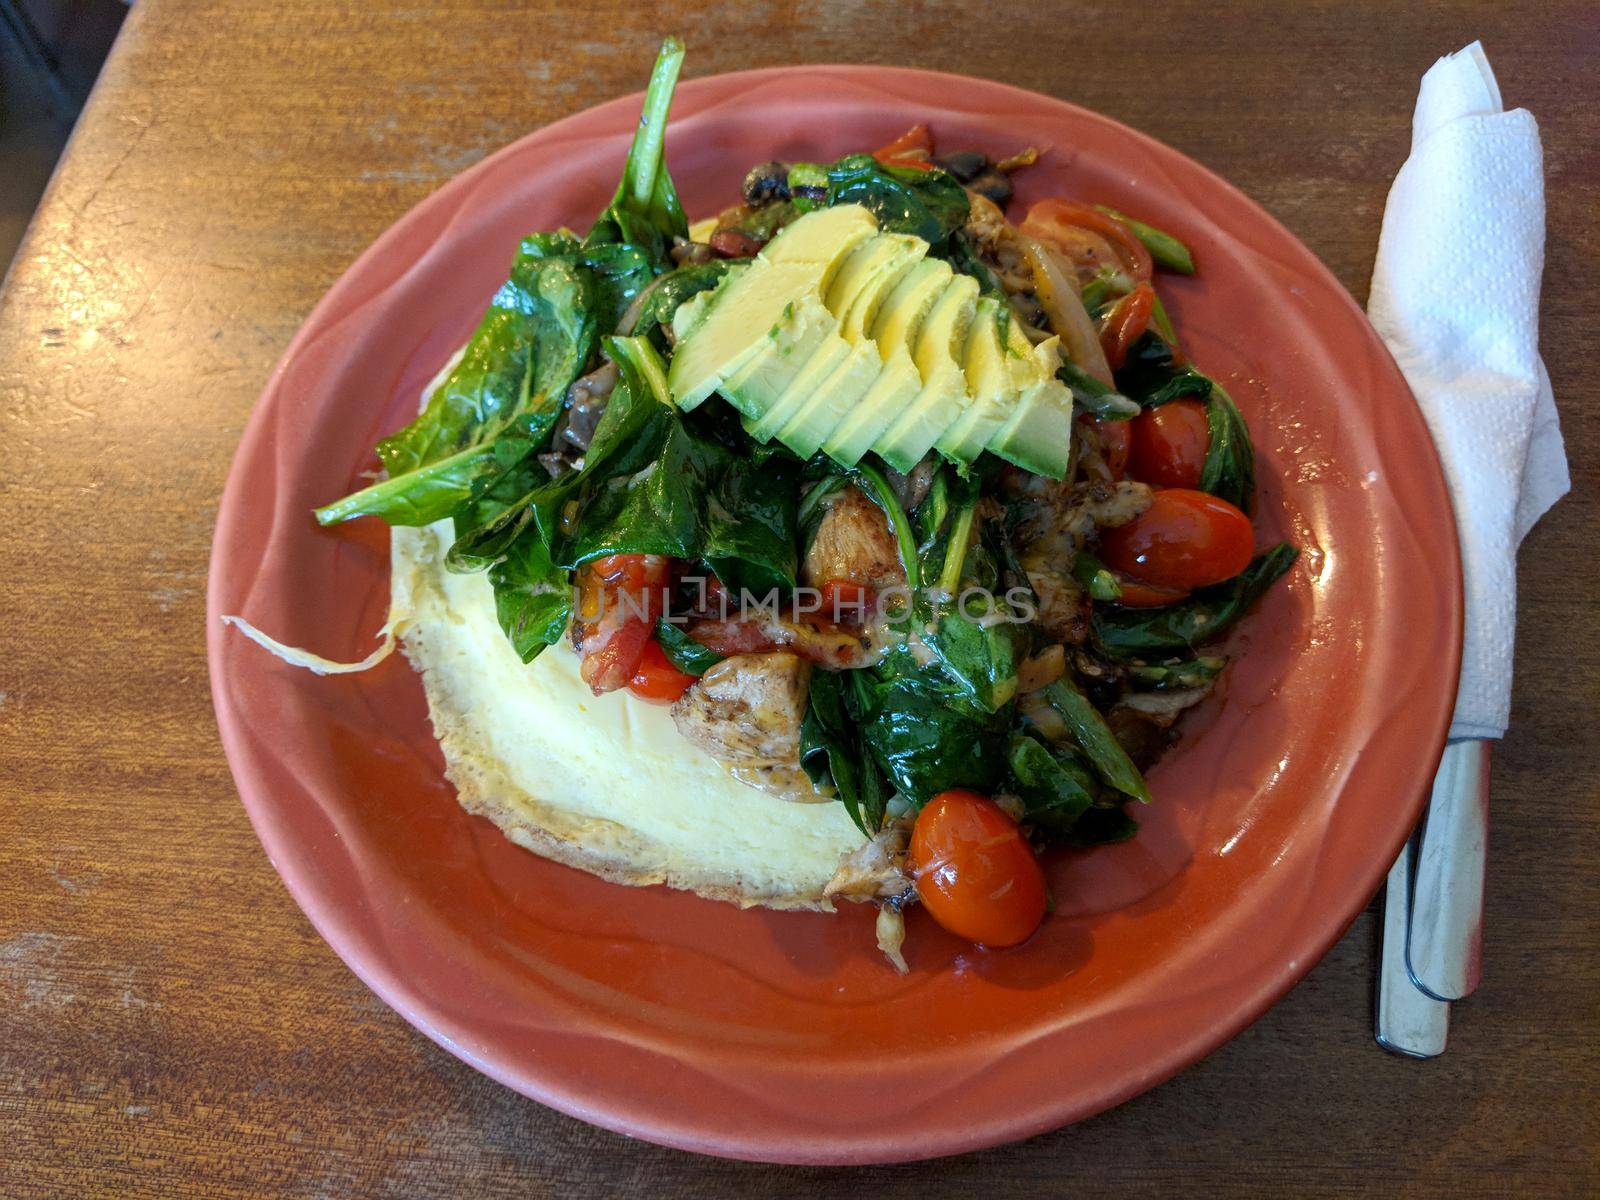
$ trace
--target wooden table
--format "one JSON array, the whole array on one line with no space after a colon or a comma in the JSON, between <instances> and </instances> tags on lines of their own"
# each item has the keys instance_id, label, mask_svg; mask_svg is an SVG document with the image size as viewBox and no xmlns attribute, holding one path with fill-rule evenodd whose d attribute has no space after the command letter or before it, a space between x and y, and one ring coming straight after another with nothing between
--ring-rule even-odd
<instances>
[{"instance_id":1,"label":"wooden table","mask_svg":"<svg viewBox=\"0 0 1600 1200\"><path fill-rule=\"evenodd\" d=\"M141 0L134 10L0 300L0 1086L0 1195L35 1196L750 1194L1053 1194L1073 1187L1119 1194L1595 1194L1600 811L1596 756L1600 402L1593 362L1600 171L1600 28L1591 3L1222 5L1192 0L1156 12L1107 4L798 5L602 4L580 19L545 4L236 4ZM1375 922L1370 911L1288 999L1209 1060L1123 1108L1029 1143L933 1164L846 1172L770 1168L697 1158L606 1134L520 1098L445 1054L376 1000L314 933L279 883L240 808L212 723L203 642L203 580L216 504L241 428L270 367L312 305L363 246L443 180L524 131L641 85L660 34L675 27L690 43L689 75L806 59L906 63L1004 79L1092 106L1194 155L1264 202L1364 297L1387 186L1406 152L1417 77L1439 55L1482 37L1511 104L1532 108L1545 136L1550 200L1544 342L1574 468L1575 490L1533 533L1523 555L1513 731L1496 752L1485 984L1456 1014L1449 1054L1426 1064L1385 1055L1370 1039Z\"/></svg>"}]
</instances>

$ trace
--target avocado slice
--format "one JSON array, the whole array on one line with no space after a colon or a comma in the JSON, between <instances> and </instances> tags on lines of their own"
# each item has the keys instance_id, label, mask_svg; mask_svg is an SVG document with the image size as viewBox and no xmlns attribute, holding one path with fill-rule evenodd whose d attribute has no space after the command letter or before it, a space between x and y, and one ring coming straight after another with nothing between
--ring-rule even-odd
<instances>
[{"instance_id":1,"label":"avocado slice","mask_svg":"<svg viewBox=\"0 0 1600 1200\"><path fill-rule=\"evenodd\" d=\"M693 409L750 361L789 322L820 322L830 331L837 325L821 301L841 263L877 230L875 218L860 205L843 205L805 215L788 226L747 266L725 279L703 299L683 305L673 319L677 344L667 380L679 407ZM790 349L796 370L805 361ZM799 326L789 332L799 337L806 330Z\"/></svg>"},{"instance_id":2,"label":"avocado slice","mask_svg":"<svg viewBox=\"0 0 1600 1200\"><path fill-rule=\"evenodd\" d=\"M924 384L916 400L877 438L874 448L896 471L909 472L965 409L968 397L963 357L967 337L975 315L979 286L976 280L965 275L955 275L949 279L918 328L913 357Z\"/></svg>"},{"instance_id":3,"label":"avocado slice","mask_svg":"<svg viewBox=\"0 0 1600 1200\"><path fill-rule=\"evenodd\" d=\"M879 375L854 409L826 437L820 448L844 467L854 467L889 425L920 393L922 385L920 374L904 345L894 345L882 365Z\"/></svg>"},{"instance_id":4,"label":"avocado slice","mask_svg":"<svg viewBox=\"0 0 1600 1200\"><path fill-rule=\"evenodd\" d=\"M962 465L970 465L984 450L1014 409L1021 391L1013 364L1017 361L1002 341L1002 331L1010 318L998 300L990 297L980 297L962 356L968 394L966 406L935 443L935 448L946 457Z\"/></svg>"},{"instance_id":5,"label":"avocado slice","mask_svg":"<svg viewBox=\"0 0 1600 1200\"><path fill-rule=\"evenodd\" d=\"M823 381L777 434L778 439L802 459L811 458L843 420L850 415L879 378L884 366L876 346L868 339L854 345L828 378Z\"/></svg>"},{"instance_id":6,"label":"avocado slice","mask_svg":"<svg viewBox=\"0 0 1600 1200\"><path fill-rule=\"evenodd\" d=\"M780 376L760 380L763 389L756 393L741 387L741 399L750 403L750 409L736 404L747 417L746 430L758 440L769 441L788 423L848 356L852 348L834 329L829 330L815 350L808 358L787 364L787 380L775 393L770 383Z\"/></svg>"},{"instance_id":7,"label":"avocado slice","mask_svg":"<svg viewBox=\"0 0 1600 1200\"><path fill-rule=\"evenodd\" d=\"M763 344L721 383L718 390L748 420L758 420L766 415L809 363L832 342L837 342L837 322L814 293L805 293L793 302Z\"/></svg>"},{"instance_id":8,"label":"avocado slice","mask_svg":"<svg viewBox=\"0 0 1600 1200\"><path fill-rule=\"evenodd\" d=\"M836 428L854 414L877 382L884 366L878 344L867 334L873 320L897 281L927 254L928 244L915 236L882 233L858 246L837 272L825 302L840 321L839 332L852 347L849 355L777 433L778 439L803 458L809 458L831 438ZM854 465L883 426L879 421L847 465ZM899 407L916 395L915 390L896 399L892 392L886 401Z\"/></svg>"},{"instance_id":9,"label":"avocado slice","mask_svg":"<svg viewBox=\"0 0 1600 1200\"><path fill-rule=\"evenodd\" d=\"M1070 461L1073 418L1071 391L1052 375L1036 384L1021 399L1016 409L988 445L990 451L1025 470L1055 479L1064 479Z\"/></svg>"},{"instance_id":10,"label":"avocado slice","mask_svg":"<svg viewBox=\"0 0 1600 1200\"><path fill-rule=\"evenodd\" d=\"M841 333L854 344L867 339L884 302L910 269L926 257L929 247L922 239L900 234L880 234L873 244L874 256L859 278L850 281L851 286L847 288L843 270L837 277L827 299L830 310L839 318Z\"/></svg>"}]
</instances>

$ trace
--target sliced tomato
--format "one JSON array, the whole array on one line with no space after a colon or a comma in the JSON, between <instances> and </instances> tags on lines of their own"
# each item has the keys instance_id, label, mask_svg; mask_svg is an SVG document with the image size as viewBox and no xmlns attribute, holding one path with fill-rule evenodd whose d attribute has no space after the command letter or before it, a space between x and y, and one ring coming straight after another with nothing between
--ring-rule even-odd
<instances>
[{"instance_id":1,"label":"sliced tomato","mask_svg":"<svg viewBox=\"0 0 1600 1200\"><path fill-rule=\"evenodd\" d=\"M1166 589L1189 590L1228 580L1247 568L1253 554L1254 537L1249 518L1229 502L1204 492L1181 488L1156 490L1149 508L1128 524L1101 533L1099 555L1108 566L1138 581Z\"/></svg>"},{"instance_id":2,"label":"sliced tomato","mask_svg":"<svg viewBox=\"0 0 1600 1200\"><path fill-rule=\"evenodd\" d=\"M1204 403L1193 399L1178 399L1144 411L1130 422L1132 439L1129 469L1135 479L1161 487L1194 488L1199 484L1210 443L1210 431Z\"/></svg>"},{"instance_id":3,"label":"sliced tomato","mask_svg":"<svg viewBox=\"0 0 1600 1200\"><path fill-rule=\"evenodd\" d=\"M1190 591L1157 587L1121 575L1117 580L1121 591L1119 598L1113 602L1123 607L1138 608L1157 608L1171 605L1187 598Z\"/></svg>"},{"instance_id":4,"label":"sliced tomato","mask_svg":"<svg viewBox=\"0 0 1600 1200\"><path fill-rule=\"evenodd\" d=\"M1078 272L1080 284L1085 283L1106 268L1122 271L1134 283L1148 282L1153 272L1153 263L1148 250L1124 223L1088 205L1058 198L1037 201L1029 210L1020 228L1024 234L1049 243L1072 261Z\"/></svg>"},{"instance_id":5,"label":"sliced tomato","mask_svg":"<svg viewBox=\"0 0 1600 1200\"><path fill-rule=\"evenodd\" d=\"M633 675L626 686L635 697L652 703L669 704L677 700L695 681L694 676L678 670L672 663L658 641L653 637L646 643Z\"/></svg>"},{"instance_id":6,"label":"sliced tomato","mask_svg":"<svg viewBox=\"0 0 1600 1200\"><path fill-rule=\"evenodd\" d=\"M973 791L949 790L934 796L917 816L908 851L908 861L919 897L938 924L960 937L991 947L1014 946L1026 940L1039 926L1048 905L1047 887L1038 860L1016 823L990 799Z\"/></svg>"},{"instance_id":7,"label":"sliced tomato","mask_svg":"<svg viewBox=\"0 0 1600 1200\"><path fill-rule=\"evenodd\" d=\"M926 124L917 124L895 139L873 152L873 157L885 166L901 166L922 169L930 169L933 150L933 140Z\"/></svg>"},{"instance_id":8,"label":"sliced tomato","mask_svg":"<svg viewBox=\"0 0 1600 1200\"><path fill-rule=\"evenodd\" d=\"M1131 291L1117 300L1106 313L1099 325L1100 342L1110 368L1114 371L1119 370L1125 362L1129 351L1148 328L1152 316L1155 294L1150 284L1141 282Z\"/></svg>"}]
</instances>

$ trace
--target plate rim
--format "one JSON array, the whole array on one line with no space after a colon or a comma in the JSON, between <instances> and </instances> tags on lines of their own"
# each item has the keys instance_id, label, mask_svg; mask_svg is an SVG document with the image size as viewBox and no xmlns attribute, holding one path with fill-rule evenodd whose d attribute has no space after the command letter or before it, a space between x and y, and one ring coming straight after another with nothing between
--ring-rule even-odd
<instances>
[{"instance_id":1,"label":"plate rim","mask_svg":"<svg viewBox=\"0 0 1600 1200\"><path fill-rule=\"evenodd\" d=\"M449 1032L394 974L363 955L356 932L295 861L288 833L274 821L270 799L252 795L234 767L243 754L244 735L221 668L224 633L219 596L232 554L227 535L248 509L240 493L241 466L261 442L271 445L269 417L282 377L311 341L327 329L368 268L408 233L532 139L557 137L571 123L639 106L642 90L589 106L511 141L435 188L388 226L349 264L308 313L267 377L240 438L219 503L207 579L207 669L221 741L243 806L273 868L311 924L351 971L411 1025L460 1060L530 1099L611 1131L694 1152L749 1161L820 1165L859 1165L911 1161L962 1153L1020 1140L1101 1113L1164 1082L1236 1036L1274 1005L1324 957L1370 902L1420 814L1446 741L1460 670L1464 598L1458 531L1442 466L1416 401L1392 356L1349 291L1310 248L1258 202L1200 161L1122 122L1066 100L995 80L912 67L808 62L697 76L680 83L679 97L735 80L751 85L785 76L839 75L876 86L895 79L916 87L975 88L1011 98L1031 109L1052 108L1064 119L1095 122L1159 156L1178 159L1244 207L1252 227L1265 226L1303 251L1308 265L1358 319L1372 348L1410 401L1405 415L1426 438L1418 468L1445 502L1439 514L1452 534L1444 547L1451 578L1439 582L1449 608L1442 614L1452 647L1417 756L1419 784L1395 809L1407 815L1399 837L1388 837L1346 902L1294 941L1300 952L1241 1000L1231 1017L1184 1037L1143 1073L1128 1071L1120 1084L1089 1104L1035 1096L1004 1119L933 1134L840 1140L816 1135L743 1137L697 1131L693 1121L674 1124L594 1101L579 1090L548 1086L534 1073L477 1053Z\"/></svg>"}]
</instances>

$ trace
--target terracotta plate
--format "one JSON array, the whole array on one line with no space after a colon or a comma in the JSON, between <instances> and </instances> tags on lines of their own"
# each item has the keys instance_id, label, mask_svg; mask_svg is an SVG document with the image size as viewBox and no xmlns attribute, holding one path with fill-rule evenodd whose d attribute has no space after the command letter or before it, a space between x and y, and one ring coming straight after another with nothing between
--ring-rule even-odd
<instances>
[{"instance_id":1,"label":"terracotta plate","mask_svg":"<svg viewBox=\"0 0 1600 1200\"><path fill-rule=\"evenodd\" d=\"M209 592L211 678L222 737L245 804L275 867L324 938L383 999L449 1051L527 1096L608 1128L697 1151L748 1158L825 1163L904 1160L994 1145L1084 1117L1148 1089L1235 1034L1309 970L1373 894L1414 818L1440 751L1457 676L1461 599L1451 507L1427 433L1401 376L1350 297L1302 244L1243 195L1187 158L1125 127L1062 102L992 83L910 70L826 67L749 72L682 85L668 141L672 169L691 214L708 215L734 200L745 168L764 159L825 159L878 143L927 120L944 146L1008 154L1030 144L1053 148L1021 181L1019 203L1056 192L1112 204L1180 234L1194 249L1200 277L1163 283L1187 350L1233 391L1256 437L1262 481L1260 539L1292 538L1304 556L1240 638L1243 657L1150 780L1155 797L1136 841L1111 849L1058 855L1048 866L1059 912L1022 950L982 954L945 936L920 914L911 919L908 978L889 970L874 949L870 911L823 915L743 911L669 890L619 888L531 856L457 808L427 723L421 686L400 655L367 675L323 679L286 667L216 621L234 611L289 641L341 659L364 656L385 616L387 532L374 521L321 532L309 509L354 487L377 437L408 420L420 387L472 327L526 231L587 223L613 191L640 98L611 102L528 136L464 173L395 224L334 286L287 349L251 419L220 506Z\"/></svg>"}]
</instances>

